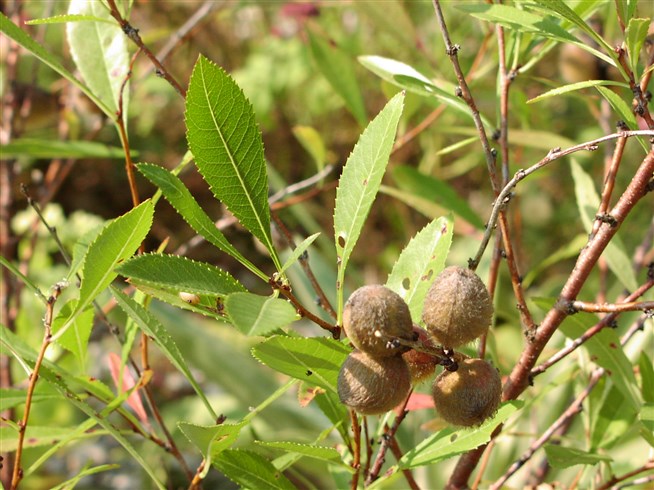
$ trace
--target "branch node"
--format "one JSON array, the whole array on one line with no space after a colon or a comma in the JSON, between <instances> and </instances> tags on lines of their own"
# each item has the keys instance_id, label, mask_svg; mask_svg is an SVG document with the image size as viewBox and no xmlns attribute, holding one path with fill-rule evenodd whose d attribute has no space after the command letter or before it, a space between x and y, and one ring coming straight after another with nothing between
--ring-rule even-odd
<instances>
[{"instance_id":1,"label":"branch node","mask_svg":"<svg viewBox=\"0 0 654 490\"><path fill-rule=\"evenodd\" d=\"M600 213L595 216L595 219L601 222L601 223L605 223L607 224L612 228L614 228L618 226L618 220L609 213Z\"/></svg>"},{"instance_id":2,"label":"branch node","mask_svg":"<svg viewBox=\"0 0 654 490\"><path fill-rule=\"evenodd\" d=\"M454 93L456 97L463 97L463 92L460 86L457 86L455 89Z\"/></svg>"},{"instance_id":3,"label":"branch node","mask_svg":"<svg viewBox=\"0 0 654 490\"><path fill-rule=\"evenodd\" d=\"M446 54L451 57L457 55L460 49L460 45L456 44L454 44L446 48Z\"/></svg>"}]
</instances>

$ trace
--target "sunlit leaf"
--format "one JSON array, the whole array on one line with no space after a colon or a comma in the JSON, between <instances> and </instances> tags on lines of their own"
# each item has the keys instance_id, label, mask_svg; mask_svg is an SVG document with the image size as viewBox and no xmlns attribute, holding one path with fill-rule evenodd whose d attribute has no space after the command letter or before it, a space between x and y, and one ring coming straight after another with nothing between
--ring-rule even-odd
<instances>
[{"instance_id":1,"label":"sunlit leaf","mask_svg":"<svg viewBox=\"0 0 654 490\"><path fill-rule=\"evenodd\" d=\"M260 490L295 490L296 488L284 475L273 466L271 462L254 452L245 450L228 449L220 453L213 461L213 465L221 472L230 479L242 487Z\"/></svg>"},{"instance_id":2,"label":"sunlit leaf","mask_svg":"<svg viewBox=\"0 0 654 490\"><path fill-rule=\"evenodd\" d=\"M586 88L600 86L621 86L627 88L629 88L628 84L622 82L618 82L610 80L587 80L585 81L568 84L548 91L527 101L529 104L541 101L548 98L579 90Z\"/></svg>"},{"instance_id":3,"label":"sunlit leaf","mask_svg":"<svg viewBox=\"0 0 654 490\"><path fill-rule=\"evenodd\" d=\"M262 296L243 292L241 293L233 293L227 296L224 303L226 312L234 326L246 336L264 335L279 328L285 327L300 318L296 310L288 301L275 297Z\"/></svg>"},{"instance_id":4,"label":"sunlit leaf","mask_svg":"<svg viewBox=\"0 0 654 490\"><path fill-rule=\"evenodd\" d=\"M576 465L594 465L600 462L610 462L614 460L610 456L584 451L579 449L564 447L559 445L547 444L544 447L548 463L554 468L565 468Z\"/></svg>"},{"instance_id":5,"label":"sunlit leaf","mask_svg":"<svg viewBox=\"0 0 654 490\"><path fill-rule=\"evenodd\" d=\"M261 134L256 123L252 107L240 88L224 70L201 55L194 66L187 93L185 117L188 143L200 172L208 183L215 197L225 204L238 220L268 249L275 264L280 265L272 242L270 226L270 213L268 203L268 182Z\"/></svg>"}]
</instances>

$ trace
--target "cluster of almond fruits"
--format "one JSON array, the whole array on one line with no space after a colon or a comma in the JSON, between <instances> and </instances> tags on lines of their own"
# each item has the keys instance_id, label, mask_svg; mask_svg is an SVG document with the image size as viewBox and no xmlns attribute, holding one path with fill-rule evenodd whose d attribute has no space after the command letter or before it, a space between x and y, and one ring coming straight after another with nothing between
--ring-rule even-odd
<instances>
[{"instance_id":1,"label":"cluster of almond fruits","mask_svg":"<svg viewBox=\"0 0 654 490\"><path fill-rule=\"evenodd\" d=\"M412 386L434 373L438 363L446 367L433 383L432 393L436 409L441 417L450 424L461 426L477 426L495 413L501 398L501 380L497 369L485 360L469 358L459 353L454 353L453 349L472 341L487 332L492 319L493 307L489 293L480 278L471 270L455 266L443 270L437 277L426 295L422 316L426 330L414 325L407 304L397 293L381 285L367 285L356 290L349 298L343 313L343 328L355 349L347 358L340 371L338 379L338 392L341 402L362 414L380 414L392 409L405 400Z\"/></svg>"}]
</instances>

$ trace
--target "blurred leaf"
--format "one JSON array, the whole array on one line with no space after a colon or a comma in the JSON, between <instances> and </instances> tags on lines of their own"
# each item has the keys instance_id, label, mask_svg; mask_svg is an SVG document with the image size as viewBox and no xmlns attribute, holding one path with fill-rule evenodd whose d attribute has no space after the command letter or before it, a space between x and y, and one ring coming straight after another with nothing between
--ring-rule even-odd
<instances>
[{"instance_id":1,"label":"blurred leaf","mask_svg":"<svg viewBox=\"0 0 654 490\"><path fill-rule=\"evenodd\" d=\"M642 402L631 363L622 349L618 335L614 329L605 328L589 339L583 344L583 348L587 349L594 363L605 368L609 377L627 401L632 411L636 413L640 410ZM577 339L598 322L598 318L593 314L581 312L566 317L559 330L567 337L573 340ZM542 298L532 297L533 304L546 311L553 307L555 301L551 298Z\"/></svg>"},{"instance_id":2,"label":"blurred leaf","mask_svg":"<svg viewBox=\"0 0 654 490\"><path fill-rule=\"evenodd\" d=\"M581 464L584 465L594 465L600 462L610 462L614 460L609 456L591 452L587 452L579 449L563 447L559 445L547 444L544 447L548 462L554 468L559 469Z\"/></svg>"},{"instance_id":3,"label":"blurred leaf","mask_svg":"<svg viewBox=\"0 0 654 490\"><path fill-rule=\"evenodd\" d=\"M347 107L361 126L365 126L368 120L362 95L356 77L353 60L332 41L328 42L308 28L306 32L308 37L310 50L317 66L336 92L344 99Z\"/></svg>"},{"instance_id":4,"label":"blurred leaf","mask_svg":"<svg viewBox=\"0 0 654 490\"><path fill-rule=\"evenodd\" d=\"M80 480L88 476L111 470L120 468L120 465L116 464L105 464L92 467L87 465L82 469L73 477L51 488L51 490L68 490L74 488Z\"/></svg>"},{"instance_id":5,"label":"blurred leaf","mask_svg":"<svg viewBox=\"0 0 654 490\"><path fill-rule=\"evenodd\" d=\"M404 165L394 167L392 172L394 178L401 189L416 195L435 202L447 209L453 212L477 228L484 229L484 224L475 211L472 210L465 199L461 198L450 185L429 175L427 175L412 167Z\"/></svg>"},{"instance_id":6,"label":"blurred leaf","mask_svg":"<svg viewBox=\"0 0 654 490\"><path fill-rule=\"evenodd\" d=\"M0 412L3 412L9 409L23 405L26 399L27 391L26 389L20 389L4 388L4 387L0 389ZM37 389L32 396L32 404L48 400L56 399L60 398L56 393L39 393Z\"/></svg>"},{"instance_id":7,"label":"blurred leaf","mask_svg":"<svg viewBox=\"0 0 654 490\"><path fill-rule=\"evenodd\" d=\"M123 149L119 147L108 146L104 144L91 141L63 141L48 139L26 138L17 138L2 147L3 158L15 158L23 156L42 159L67 158L74 158L78 159L87 158L108 158L125 159L125 153ZM130 152L133 157L138 155L138 151L131 150Z\"/></svg>"},{"instance_id":8,"label":"blurred leaf","mask_svg":"<svg viewBox=\"0 0 654 490\"><path fill-rule=\"evenodd\" d=\"M343 363L351 350L340 342L327 338L299 338L274 336L255 346L251 351L254 357L271 368L297 379L302 380L312 385L319 386L336 393L338 374Z\"/></svg>"},{"instance_id":9,"label":"blurred leaf","mask_svg":"<svg viewBox=\"0 0 654 490\"><path fill-rule=\"evenodd\" d=\"M638 78L638 74L637 67L644 41L647 36L650 23L650 19L640 18L631 18L628 23L625 33L625 42L628 54L630 68L636 78Z\"/></svg>"},{"instance_id":10,"label":"blurred leaf","mask_svg":"<svg viewBox=\"0 0 654 490\"><path fill-rule=\"evenodd\" d=\"M204 470L202 476L206 475L211 466L213 459L226 449L233 445L238 438L241 429L246 425L245 423L231 424L221 424L209 426L201 426L185 422L179 422L177 425L181 432L199 449L206 461Z\"/></svg>"},{"instance_id":11,"label":"blurred leaf","mask_svg":"<svg viewBox=\"0 0 654 490\"><path fill-rule=\"evenodd\" d=\"M427 225L413 237L400 254L386 282L386 286L399 294L408 305L413 319L416 323L421 317L425 295L437 275L443 268L452 241L453 229L452 216L438 218Z\"/></svg>"},{"instance_id":12,"label":"blurred leaf","mask_svg":"<svg viewBox=\"0 0 654 490\"><path fill-rule=\"evenodd\" d=\"M82 372L86 364L87 346L93 325L93 321L95 312L93 308L89 306L83 311L76 315L75 319L70 326L62 336L58 338L57 343L68 350L73 353L80 363ZM52 326L52 331L55 335L62 326L73 313L77 304L77 300L71 300L63 306L53 321Z\"/></svg>"},{"instance_id":13,"label":"blurred leaf","mask_svg":"<svg viewBox=\"0 0 654 490\"><path fill-rule=\"evenodd\" d=\"M590 233L594 223L596 214L599 208L600 198L596 193L593 181L591 178L574 159L571 159L571 169L573 178L575 185L575 193L578 207L580 212L580 216L586 232ZM631 265L631 261L619 236L614 236L605 249L603 255L607 262L609 268L626 288L632 291L639 287Z\"/></svg>"},{"instance_id":14,"label":"blurred leaf","mask_svg":"<svg viewBox=\"0 0 654 490\"><path fill-rule=\"evenodd\" d=\"M496 415L479 426L474 428L456 429L451 427L440 431L428 437L411 450L407 451L398 463L399 468L408 469L432 464L466 452L488 442L494 429L525 404L521 401L511 401L502 404Z\"/></svg>"},{"instance_id":15,"label":"blurred leaf","mask_svg":"<svg viewBox=\"0 0 654 490\"><path fill-rule=\"evenodd\" d=\"M407 5L397 0L387 0L383 2L354 2L352 5L356 10L369 17L376 28L391 35L409 49L415 49L418 37L413 23L407 11Z\"/></svg>"},{"instance_id":16,"label":"blurred leaf","mask_svg":"<svg viewBox=\"0 0 654 490\"><path fill-rule=\"evenodd\" d=\"M641 424L640 432L642 437L648 442L648 444L654 448L654 404L648 403L643 406L641 411L639 417Z\"/></svg>"},{"instance_id":17,"label":"blurred leaf","mask_svg":"<svg viewBox=\"0 0 654 490\"><path fill-rule=\"evenodd\" d=\"M308 237L304 240L294 249L292 253L287 259L279 271L280 275L283 272L300 258L316 239L320 236L320 231Z\"/></svg>"},{"instance_id":18,"label":"blurred leaf","mask_svg":"<svg viewBox=\"0 0 654 490\"><path fill-rule=\"evenodd\" d=\"M26 286L31 292L45 304L47 301L47 299L35 283L22 273L19 268L9 261L2 256L0 256L0 264L9 270L16 278L20 280L22 284Z\"/></svg>"},{"instance_id":19,"label":"blurred leaf","mask_svg":"<svg viewBox=\"0 0 654 490\"><path fill-rule=\"evenodd\" d=\"M654 403L654 366L651 358L644 351L640 353L640 355L638 362L639 370L641 377L641 391L644 401L651 404Z\"/></svg>"},{"instance_id":20,"label":"blurred leaf","mask_svg":"<svg viewBox=\"0 0 654 490\"><path fill-rule=\"evenodd\" d=\"M113 401L100 412L80 398L70 386L69 382L76 384L83 379L71 376L65 371L54 364L47 361L40 366L39 377L56 389L67 401L85 414L106 430L131 456L147 473L156 487L161 490L166 490L159 480L155 472L130 442L113 424L108 417L109 413L119 408L123 400L123 396L116 398L112 395ZM20 357L21 361L29 365L30 369L33 369L38 354L19 337L7 329L3 329L0 341L11 346L14 354ZM123 416L129 417L130 413L122 411ZM135 420L128 418L130 423L139 424Z\"/></svg>"},{"instance_id":21,"label":"blurred leaf","mask_svg":"<svg viewBox=\"0 0 654 490\"><path fill-rule=\"evenodd\" d=\"M444 90L436 85L427 77L412 67L402 62L392 59L379 56L369 55L371 56L359 56L358 59L362 65L384 80L406 90L424 96L433 97L471 118L470 110L465 101L451 93ZM490 128L495 126L481 114L480 115L485 127Z\"/></svg>"},{"instance_id":22,"label":"blurred leaf","mask_svg":"<svg viewBox=\"0 0 654 490\"><path fill-rule=\"evenodd\" d=\"M189 146L196 160L196 165L217 199L224 203L233 214L268 250L275 265L279 268L279 260L272 242L270 226L270 214L267 196L268 186L261 134L256 123L252 106L236 83L219 67L201 55L198 59L193 70L187 91L185 116Z\"/></svg>"},{"instance_id":23,"label":"blurred leaf","mask_svg":"<svg viewBox=\"0 0 654 490\"><path fill-rule=\"evenodd\" d=\"M242 487L260 490L295 490L296 488L286 477L273 466L271 462L254 452L243 450L229 449L222 452L213 460L212 464L221 472L230 479Z\"/></svg>"},{"instance_id":24,"label":"blurred leaf","mask_svg":"<svg viewBox=\"0 0 654 490\"><path fill-rule=\"evenodd\" d=\"M568 243L561 246L561 247L545 258L535 266L531 268L522 281L523 288L527 290L532 283L538 278L540 274L551 266L561 261L572 257L576 257L587 243L588 239L587 235L583 234L579 234Z\"/></svg>"},{"instance_id":25,"label":"blurred leaf","mask_svg":"<svg viewBox=\"0 0 654 490\"><path fill-rule=\"evenodd\" d=\"M131 282L140 283L172 291L199 294L204 294L219 297L235 292L245 291L244 287L235 279L229 273L207 263L195 261L181 256L150 253L136 256L116 268L117 272L124 276L129 278Z\"/></svg>"},{"instance_id":26,"label":"blurred leaf","mask_svg":"<svg viewBox=\"0 0 654 490\"><path fill-rule=\"evenodd\" d=\"M586 44L571 34L557 23L545 17L511 6L496 4L492 5L482 4L458 4L457 8L477 18L499 24L519 32L534 34L544 37L551 38L557 41L571 43L589 52L612 66L616 66L615 61L609 56ZM587 33L587 28L592 31L580 17L570 9L566 9L570 11L568 20L576 24L586 26L582 29ZM547 1L553 10L561 6L559 1ZM593 32L591 37L599 39L598 44L607 45L603 39ZM611 46L607 50L612 51Z\"/></svg>"},{"instance_id":27,"label":"blurred leaf","mask_svg":"<svg viewBox=\"0 0 654 490\"><path fill-rule=\"evenodd\" d=\"M37 447L50 445L65 437L77 427L62 427L54 425L44 426L36 426L31 424L27 426L24 443L24 447ZM0 439L2 442L2 452L12 452L16 451L18 439L18 431L11 427L5 426L0 427ZM78 435L77 440L88 439L107 435L107 431L97 430Z\"/></svg>"},{"instance_id":28,"label":"blurred leaf","mask_svg":"<svg viewBox=\"0 0 654 490\"><path fill-rule=\"evenodd\" d=\"M602 86L619 86L629 88L628 84L622 82L618 82L610 80L587 80L585 81L568 84L548 91L527 101L528 104L538 102L551 97L591 87Z\"/></svg>"},{"instance_id":29,"label":"blurred leaf","mask_svg":"<svg viewBox=\"0 0 654 490\"><path fill-rule=\"evenodd\" d=\"M432 200L417 196L414 193L398 189L399 188L383 185L379 188L381 193L391 196L419 212L431 220L436 219L448 211L444 207L437 204Z\"/></svg>"},{"instance_id":30,"label":"blurred leaf","mask_svg":"<svg viewBox=\"0 0 654 490\"><path fill-rule=\"evenodd\" d=\"M300 318L296 310L288 301L275 297L261 296L245 292L229 294L225 300L225 309L234 326L242 333L249 336L264 335L279 328L285 327Z\"/></svg>"},{"instance_id":31,"label":"blurred leaf","mask_svg":"<svg viewBox=\"0 0 654 490\"><path fill-rule=\"evenodd\" d=\"M94 301L98 294L110 285L117 275L114 269L116 265L132 256L146 236L150 229L152 222L154 210L152 203L148 200L107 224L89 246L85 255L81 273L82 279L78 303L69 317L65 320L55 336L54 340L62 336L69 326L76 320L76 316L82 312Z\"/></svg>"},{"instance_id":32,"label":"blurred leaf","mask_svg":"<svg viewBox=\"0 0 654 490\"><path fill-rule=\"evenodd\" d=\"M210 403L188 367L186 361L173 340L155 316L134 300L117 289L112 286L111 291L119 307L134 321L136 325L152 339L170 362L174 365L176 369L184 375L202 401L213 418L216 419L217 415L214 411Z\"/></svg>"},{"instance_id":33,"label":"blurred leaf","mask_svg":"<svg viewBox=\"0 0 654 490\"><path fill-rule=\"evenodd\" d=\"M0 31L23 47L52 69L81 90L85 94L110 118L114 117L115 113L84 84L65 68L61 61L45 49L45 48L12 22L4 13L0 11Z\"/></svg>"},{"instance_id":34,"label":"blurred leaf","mask_svg":"<svg viewBox=\"0 0 654 490\"><path fill-rule=\"evenodd\" d=\"M591 428L590 441L590 449L594 451L598 449L609 449L617 443L620 439L626 435L636 419L636 414L630 404L619 390L614 384L607 393Z\"/></svg>"},{"instance_id":35,"label":"blurred leaf","mask_svg":"<svg viewBox=\"0 0 654 490\"><path fill-rule=\"evenodd\" d=\"M311 126L294 126L292 130L295 137L309 154L315 162L317 170L319 171L323 169L325 165L327 153L323 139L319 132Z\"/></svg>"},{"instance_id":36,"label":"blurred leaf","mask_svg":"<svg viewBox=\"0 0 654 490\"><path fill-rule=\"evenodd\" d=\"M137 165L137 169L147 178L161 190L164 196L180 215L196 232L216 247L230 255L259 277L267 281L267 275L261 271L240 253L226 238L197 202L188 189L177 176L163 168L156 165L142 163Z\"/></svg>"},{"instance_id":37,"label":"blurred leaf","mask_svg":"<svg viewBox=\"0 0 654 490\"><path fill-rule=\"evenodd\" d=\"M112 112L112 119L116 118L122 91L122 113L124 121L127 121L129 94L128 84L123 85L128 74L130 61L127 45L127 37L122 31L119 25L114 21L105 5L93 0L71 0L67 14L76 15L88 15L108 20L105 22L76 22L68 23L66 27L67 38L71 54L77 68L91 90Z\"/></svg>"},{"instance_id":38,"label":"blurred leaf","mask_svg":"<svg viewBox=\"0 0 654 490\"><path fill-rule=\"evenodd\" d=\"M403 105L404 95L400 93L391 99L384 108L363 132L349 157L341 175L337 189L334 216L335 243L338 257L339 284L342 289L344 276L350 256L359 237L365 221L377 193L389 159ZM339 313L341 312L342 294L339 294Z\"/></svg>"}]
</instances>

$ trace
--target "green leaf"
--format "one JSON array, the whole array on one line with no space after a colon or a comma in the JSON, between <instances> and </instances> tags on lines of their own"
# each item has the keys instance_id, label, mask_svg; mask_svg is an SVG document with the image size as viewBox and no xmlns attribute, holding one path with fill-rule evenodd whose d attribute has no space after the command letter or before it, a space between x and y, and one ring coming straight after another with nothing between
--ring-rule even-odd
<instances>
[{"instance_id":1,"label":"green leaf","mask_svg":"<svg viewBox=\"0 0 654 490\"><path fill-rule=\"evenodd\" d=\"M571 159L571 168L574 181L576 198L582 222L586 231L590 233L592 229L596 213L599 208L600 199L595 190L594 184L591 178L574 159ZM619 237L615 236L608 244L603 254L610 269L625 287L632 291L639 286L632 268L629 256L625 251L625 247Z\"/></svg>"},{"instance_id":2,"label":"green leaf","mask_svg":"<svg viewBox=\"0 0 654 490\"><path fill-rule=\"evenodd\" d=\"M296 310L288 301L275 297L262 296L244 292L229 294L225 300L225 309L233 325L244 334L249 336L264 335L275 330L286 326L300 318Z\"/></svg>"},{"instance_id":3,"label":"green leaf","mask_svg":"<svg viewBox=\"0 0 654 490\"><path fill-rule=\"evenodd\" d=\"M327 338L302 338L274 336L255 346L252 350L253 356L263 363L275 370L304 381L312 385L321 387L336 393L338 374L343 363L351 350L340 342Z\"/></svg>"},{"instance_id":4,"label":"green leaf","mask_svg":"<svg viewBox=\"0 0 654 490\"><path fill-rule=\"evenodd\" d=\"M415 195L414 193L398 189L399 188L383 185L380 188L380 192L403 202L408 206L422 214L431 220L436 219L446 213L446 209L433 201Z\"/></svg>"},{"instance_id":5,"label":"green leaf","mask_svg":"<svg viewBox=\"0 0 654 490\"><path fill-rule=\"evenodd\" d=\"M411 317L417 321L421 317L425 296L434 279L443 268L451 244L453 232L453 225L451 216L438 218L427 225L411 239L402 251L387 280L386 286L399 294L409 306Z\"/></svg>"},{"instance_id":6,"label":"green leaf","mask_svg":"<svg viewBox=\"0 0 654 490\"><path fill-rule=\"evenodd\" d=\"M462 429L447 428L425 439L402 457L398 463L399 468L408 469L431 464L466 452L488 442L494 429L506 420L510 415L523 406L524 402L520 401L512 401L503 404L493 418L489 419L478 427Z\"/></svg>"},{"instance_id":7,"label":"green leaf","mask_svg":"<svg viewBox=\"0 0 654 490\"><path fill-rule=\"evenodd\" d=\"M320 446L283 441L263 442L265 441L255 441L256 444L263 447L277 449L318 460L345 467L353 471L351 467L343 462L340 453L332 447Z\"/></svg>"},{"instance_id":8,"label":"green leaf","mask_svg":"<svg viewBox=\"0 0 654 490\"><path fill-rule=\"evenodd\" d=\"M310 29L307 29L310 51L318 68L322 73L336 92L344 99L346 106L361 126L365 126L368 120L362 95L357 81L353 62L350 56L333 43L329 43Z\"/></svg>"},{"instance_id":9,"label":"green leaf","mask_svg":"<svg viewBox=\"0 0 654 490\"><path fill-rule=\"evenodd\" d=\"M309 154L315 162L318 172L324 168L327 156L327 151L323 140L319 132L311 126L294 126L292 130L295 137Z\"/></svg>"},{"instance_id":10,"label":"green leaf","mask_svg":"<svg viewBox=\"0 0 654 490\"><path fill-rule=\"evenodd\" d=\"M27 394L27 390L6 388L2 388L0 391L0 412L3 412L8 409L23 405L25 402ZM39 393L37 384L37 389L32 396L32 404L48 400L61 398L56 394L52 393Z\"/></svg>"},{"instance_id":11,"label":"green leaf","mask_svg":"<svg viewBox=\"0 0 654 490\"><path fill-rule=\"evenodd\" d=\"M394 85L416 94L429 97L434 97L448 106L471 118L471 112L465 101L454 95L454 86L448 87L453 90L447 91L437 85L424 75L409 65L393 59L373 55L369 56L359 56L358 59L361 64L369 70L384 80ZM490 128L495 127L485 116L480 115L483 123L485 127Z\"/></svg>"},{"instance_id":12,"label":"green leaf","mask_svg":"<svg viewBox=\"0 0 654 490\"><path fill-rule=\"evenodd\" d=\"M545 17L511 6L496 4L492 5L480 4L458 4L457 8L477 18L499 24L516 31L533 34L563 42L571 43L587 51L611 65L616 66L615 62L611 57L584 43L571 34L557 23ZM588 27L585 23L577 14L570 10L572 13L569 20L575 22L579 21L581 25ZM605 41L594 32L592 38L598 38L599 45L606 45ZM560 4L556 0L552 4ZM613 51L610 46L607 51Z\"/></svg>"},{"instance_id":13,"label":"green leaf","mask_svg":"<svg viewBox=\"0 0 654 490\"><path fill-rule=\"evenodd\" d=\"M600 462L610 462L614 459L606 455L602 455L573 448L567 448L559 445L547 444L544 447L548 462L554 468L559 469L581 464L584 465L594 465Z\"/></svg>"},{"instance_id":14,"label":"green leaf","mask_svg":"<svg viewBox=\"0 0 654 490\"><path fill-rule=\"evenodd\" d=\"M619 440L627 435L636 418L636 414L630 404L618 388L614 384L607 393L598 412L591 429L591 435L590 446L591 450L604 449L609 449L616 444Z\"/></svg>"},{"instance_id":15,"label":"green leaf","mask_svg":"<svg viewBox=\"0 0 654 490\"><path fill-rule=\"evenodd\" d=\"M600 93L609 103L622 121L624 121L628 128L632 130L638 130L639 128L636 118L629 104L615 92L605 87L597 86L596 88ZM649 147L647 142L642 138L638 137L636 138L645 151L645 152L649 152Z\"/></svg>"},{"instance_id":16,"label":"green leaf","mask_svg":"<svg viewBox=\"0 0 654 490\"><path fill-rule=\"evenodd\" d=\"M109 146L104 144L90 141L62 141L50 139L24 138L18 138L3 146L3 158L15 158L23 156L34 158L48 159L61 158L108 158L125 159L125 153L122 148ZM138 155L138 151L130 151L133 157Z\"/></svg>"},{"instance_id":17,"label":"green leaf","mask_svg":"<svg viewBox=\"0 0 654 490\"><path fill-rule=\"evenodd\" d=\"M246 425L245 423L231 424L226 423L209 426L201 426L185 422L179 422L177 425L181 432L199 449L206 461L205 467L202 476L206 475L211 466L215 457L235 443L238 438L241 429Z\"/></svg>"},{"instance_id":18,"label":"green leaf","mask_svg":"<svg viewBox=\"0 0 654 490\"><path fill-rule=\"evenodd\" d=\"M13 23L13 22L0 11L0 31L12 39L70 82L77 87L91 99L107 116L111 118L115 117L115 113L86 86L64 67L60 60L58 59L32 38L28 34Z\"/></svg>"},{"instance_id":19,"label":"green leaf","mask_svg":"<svg viewBox=\"0 0 654 490\"><path fill-rule=\"evenodd\" d=\"M538 102L551 97L591 87L604 86L619 86L629 88L629 85L625 83L608 80L588 80L580 82L565 85L548 91L527 101L528 104Z\"/></svg>"},{"instance_id":20,"label":"green leaf","mask_svg":"<svg viewBox=\"0 0 654 490\"><path fill-rule=\"evenodd\" d=\"M16 265L6 259L2 256L0 256L0 264L6 268L17 278L38 298L45 304L47 303L47 299L35 283L22 273Z\"/></svg>"},{"instance_id":21,"label":"green leaf","mask_svg":"<svg viewBox=\"0 0 654 490\"><path fill-rule=\"evenodd\" d=\"M76 426L68 427L61 427L56 425L40 426L35 426L30 424L27 427L25 436L24 447L35 447L48 446L67 436L72 431L76 429ZM2 441L2 448L3 452L12 452L16 451L18 439L18 432L12 427L4 426L0 428L0 441ZM94 431L78 435L78 440L83 439L87 439L106 435L107 431Z\"/></svg>"},{"instance_id":22,"label":"green leaf","mask_svg":"<svg viewBox=\"0 0 654 490\"><path fill-rule=\"evenodd\" d=\"M134 321L136 325L154 341L169 361L174 365L177 370L183 374L201 399L211 416L216 419L217 415L214 411L204 392L195 380L182 354L172 338L154 315L153 315L141 305L117 289L112 286L111 291L119 307Z\"/></svg>"},{"instance_id":23,"label":"green leaf","mask_svg":"<svg viewBox=\"0 0 654 490\"><path fill-rule=\"evenodd\" d=\"M638 74L637 67L642 47L647 36L650 23L650 19L642 18L631 18L628 23L625 33L625 41L629 58L629 62L630 68L636 78L638 78Z\"/></svg>"},{"instance_id":24,"label":"green leaf","mask_svg":"<svg viewBox=\"0 0 654 490\"><path fill-rule=\"evenodd\" d=\"M654 366L650 357L643 351L640 355L638 362L640 375L641 375L641 391L643 399L646 403L654 403Z\"/></svg>"},{"instance_id":25,"label":"green leaf","mask_svg":"<svg viewBox=\"0 0 654 490\"><path fill-rule=\"evenodd\" d=\"M377 193L389 159L403 105L404 96L401 92L391 99L385 107L363 132L348 159L341 175L337 189L334 216L335 241L338 258L339 308L339 318L342 311L342 290L344 275L350 256L358 239L367 216Z\"/></svg>"},{"instance_id":26,"label":"green leaf","mask_svg":"<svg viewBox=\"0 0 654 490\"><path fill-rule=\"evenodd\" d=\"M654 449L654 404L648 403L643 406L639 416L640 421L641 425L640 430L641 435Z\"/></svg>"},{"instance_id":27,"label":"green leaf","mask_svg":"<svg viewBox=\"0 0 654 490\"><path fill-rule=\"evenodd\" d=\"M348 430L350 419L349 410L341 403L337 393L330 391L325 391L314 398L315 402L323 413L334 425L345 442L349 445L350 436Z\"/></svg>"},{"instance_id":28,"label":"green leaf","mask_svg":"<svg viewBox=\"0 0 654 490\"><path fill-rule=\"evenodd\" d=\"M51 490L67 490L71 489L75 487L79 481L88 476L107 471L120 468L120 465L116 464L105 464L92 467L86 467L81 470L73 477L51 488Z\"/></svg>"},{"instance_id":29,"label":"green leaf","mask_svg":"<svg viewBox=\"0 0 654 490\"><path fill-rule=\"evenodd\" d=\"M416 48L418 36L415 27L407 9L408 5L398 0L387 0L382 2L354 2L350 5L363 15L369 18L374 26L379 36L383 33L391 36L401 44L401 49L407 49L412 50Z\"/></svg>"},{"instance_id":30,"label":"green leaf","mask_svg":"<svg viewBox=\"0 0 654 490\"><path fill-rule=\"evenodd\" d=\"M154 208L150 201L145 201L122 216L108 223L88 248L84 260L81 273L82 279L79 299L75 309L53 338L55 340L60 337L75 320L77 315L84 311L101 292L110 285L117 275L114 270L116 265L130 257L137 249L146 236L152 223Z\"/></svg>"},{"instance_id":31,"label":"green leaf","mask_svg":"<svg viewBox=\"0 0 654 490\"><path fill-rule=\"evenodd\" d=\"M159 254L152 253L136 256L116 268L119 273L129 278L130 282L139 283L172 291L214 296L221 297L231 293L245 291L244 287L228 273L216 267L206 263L194 261L182 256Z\"/></svg>"},{"instance_id":32,"label":"green leaf","mask_svg":"<svg viewBox=\"0 0 654 490\"><path fill-rule=\"evenodd\" d=\"M317 232L304 240L294 249L292 253L287 259L279 271L280 275L282 273L302 256L311 244L317 239L321 232Z\"/></svg>"},{"instance_id":33,"label":"green leaf","mask_svg":"<svg viewBox=\"0 0 654 490\"><path fill-rule=\"evenodd\" d=\"M108 20L105 22L73 22L67 24L66 33L72 57L79 71L91 90L112 112L112 119L115 119L119 104L120 92L123 87L122 106L123 120L127 120L129 93L127 84L122 87L128 74L130 61L127 45L127 37L111 16L107 8L100 2L89 0L71 0L68 13L72 15L88 15Z\"/></svg>"},{"instance_id":34,"label":"green leaf","mask_svg":"<svg viewBox=\"0 0 654 490\"><path fill-rule=\"evenodd\" d=\"M478 229L484 229L484 223L474 210L470 207L465 199L461 198L451 186L445 182L423 173L412 167L403 165L393 168L393 177L401 189L428 200L433 201L456 214Z\"/></svg>"},{"instance_id":35,"label":"green leaf","mask_svg":"<svg viewBox=\"0 0 654 490\"><path fill-rule=\"evenodd\" d=\"M295 490L296 488L284 475L273 466L271 462L254 452L243 450L228 449L220 453L213 461L213 465L227 477L242 487L247 488L261 490Z\"/></svg>"},{"instance_id":36,"label":"green leaf","mask_svg":"<svg viewBox=\"0 0 654 490\"><path fill-rule=\"evenodd\" d=\"M212 244L237 260L255 274L261 278L267 281L268 277L240 253L226 238L200 206L187 188L178 177L160 166L142 163L137 165L137 169L147 178L160 189L167 200L194 230Z\"/></svg>"},{"instance_id":37,"label":"green leaf","mask_svg":"<svg viewBox=\"0 0 654 490\"><path fill-rule=\"evenodd\" d=\"M93 326L94 312L93 308L89 306L83 311L76 315L75 319L67 330L58 338L57 343L68 350L73 353L78 360L83 371L86 365L87 347L89 337ZM77 300L71 300L63 306L52 323L52 331L55 335L72 315L77 304Z\"/></svg>"},{"instance_id":38,"label":"green leaf","mask_svg":"<svg viewBox=\"0 0 654 490\"><path fill-rule=\"evenodd\" d=\"M271 238L269 205L267 200L268 182L263 152L263 144L251 104L238 86L226 72L203 56L200 56L194 67L187 92L185 116L189 146L195 158L198 169L208 183L215 197L225 204L238 220L268 249L275 264L279 268L279 261Z\"/></svg>"}]
</instances>

